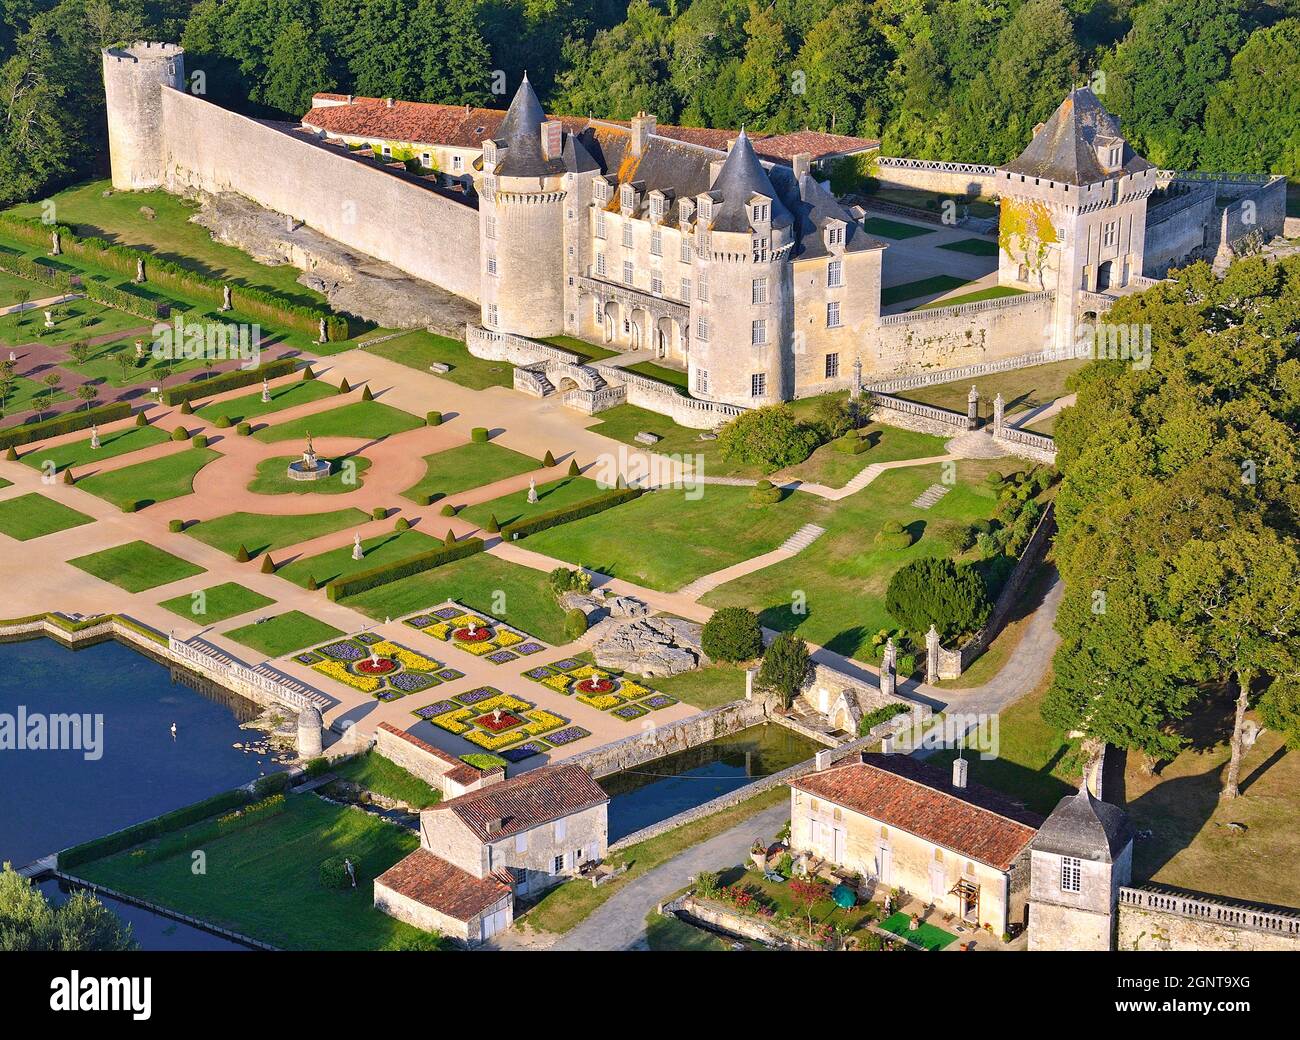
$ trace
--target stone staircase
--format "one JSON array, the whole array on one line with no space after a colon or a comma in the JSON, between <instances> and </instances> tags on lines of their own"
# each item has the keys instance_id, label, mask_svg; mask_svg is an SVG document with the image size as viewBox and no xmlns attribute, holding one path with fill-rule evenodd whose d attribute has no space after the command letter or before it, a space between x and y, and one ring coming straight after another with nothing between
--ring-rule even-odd
<instances>
[{"instance_id":1,"label":"stone staircase","mask_svg":"<svg viewBox=\"0 0 1300 1040\"><path fill-rule=\"evenodd\" d=\"M931 508L943 497L949 492L950 488L946 485L932 484L911 502L911 506L918 509L927 510Z\"/></svg>"},{"instance_id":2,"label":"stone staircase","mask_svg":"<svg viewBox=\"0 0 1300 1040\"><path fill-rule=\"evenodd\" d=\"M885 466L879 463L873 463L864 468L843 486L842 493L844 497L857 493L867 486L885 471Z\"/></svg>"},{"instance_id":3,"label":"stone staircase","mask_svg":"<svg viewBox=\"0 0 1300 1040\"><path fill-rule=\"evenodd\" d=\"M809 523L800 528L779 547L783 551L794 553L801 552L825 533L825 528Z\"/></svg>"}]
</instances>

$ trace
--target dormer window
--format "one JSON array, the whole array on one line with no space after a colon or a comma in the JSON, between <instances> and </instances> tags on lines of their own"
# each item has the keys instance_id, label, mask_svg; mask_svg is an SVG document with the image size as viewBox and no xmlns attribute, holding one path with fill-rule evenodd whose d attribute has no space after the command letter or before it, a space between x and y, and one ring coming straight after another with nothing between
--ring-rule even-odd
<instances>
[{"instance_id":1,"label":"dormer window","mask_svg":"<svg viewBox=\"0 0 1300 1040\"><path fill-rule=\"evenodd\" d=\"M750 215L751 223L756 225L769 222L771 213L770 202L763 200L752 202L750 209Z\"/></svg>"},{"instance_id":2,"label":"dormer window","mask_svg":"<svg viewBox=\"0 0 1300 1040\"><path fill-rule=\"evenodd\" d=\"M680 202L679 209L679 217L680 223L684 226L689 224L694 217L696 207L694 201L689 199L684 199Z\"/></svg>"},{"instance_id":3,"label":"dormer window","mask_svg":"<svg viewBox=\"0 0 1300 1040\"><path fill-rule=\"evenodd\" d=\"M844 246L846 230L845 224L841 221L831 221L826 226L824 234L826 243L828 247L839 247Z\"/></svg>"},{"instance_id":4,"label":"dormer window","mask_svg":"<svg viewBox=\"0 0 1300 1040\"><path fill-rule=\"evenodd\" d=\"M610 195L610 186L608 182L604 180L596 180L594 187L594 197L595 201L603 205L609 201Z\"/></svg>"},{"instance_id":5,"label":"dormer window","mask_svg":"<svg viewBox=\"0 0 1300 1040\"><path fill-rule=\"evenodd\" d=\"M698 201L700 219L707 221L712 219L712 199L706 195L701 195Z\"/></svg>"},{"instance_id":6,"label":"dormer window","mask_svg":"<svg viewBox=\"0 0 1300 1040\"><path fill-rule=\"evenodd\" d=\"M1060 887L1063 892L1079 893L1081 889L1081 859L1074 857L1062 857L1061 864L1061 874Z\"/></svg>"},{"instance_id":7,"label":"dormer window","mask_svg":"<svg viewBox=\"0 0 1300 1040\"><path fill-rule=\"evenodd\" d=\"M636 195L635 191L631 185L622 185L620 192L620 205L625 213L630 213L635 209L636 199Z\"/></svg>"},{"instance_id":8,"label":"dormer window","mask_svg":"<svg viewBox=\"0 0 1300 1040\"><path fill-rule=\"evenodd\" d=\"M498 147L495 141L489 140L484 142L484 159L486 163L495 165L498 160Z\"/></svg>"},{"instance_id":9,"label":"dormer window","mask_svg":"<svg viewBox=\"0 0 1300 1040\"><path fill-rule=\"evenodd\" d=\"M657 191L650 194L650 214L652 219L657 222L664 220L667 216L669 205L669 201L665 195Z\"/></svg>"}]
</instances>

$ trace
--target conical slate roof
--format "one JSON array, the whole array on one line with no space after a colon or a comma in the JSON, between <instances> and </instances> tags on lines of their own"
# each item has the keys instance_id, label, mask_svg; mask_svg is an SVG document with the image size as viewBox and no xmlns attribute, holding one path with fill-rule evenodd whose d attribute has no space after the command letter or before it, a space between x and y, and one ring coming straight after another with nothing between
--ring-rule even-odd
<instances>
[{"instance_id":1,"label":"conical slate roof","mask_svg":"<svg viewBox=\"0 0 1300 1040\"><path fill-rule=\"evenodd\" d=\"M1098 158L1096 148L1106 138L1122 141L1119 121L1105 109L1089 87L1073 89L1049 119L1041 126L1020 156L1002 168L1011 172L1077 186L1095 183L1110 177L1136 173L1152 168L1152 164L1140 156L1124 140L1121 169L1107 173Z\"/></svg>"},{"instance_id":2,"label":"conical slate roof","mask_svg":"<svg viewBox=\"0 0 1300 1040\"><path fill-rule=\"evenodd\" d=\"M756 193L772 199L772 227L786 227L792 223L792 218L760 162L746 133L742 128L710 189L721 197L721 203L715 208L711 226L713 230L728 232L748 232L752 227L746 207Z\"/></svg>"},{"instance_id":3,"label":"conical slate roof","mask_svg":"<svg viewBox=\"0 0 1300 1040\"><path fill-rule=\"evenodd\" d=\"M496 172L504 176L547 176L564 172L564 164L559 156L552 159L544 158L540 127L547 117L525 74L501 125L496 139L505 143L508 149L504 159L498 166Z\"/></svg>"},{"instance_id":4,"label":"conical slate roof","mask_svg":"<svg viewBox=\"0 0 1300 1040\"><path fill-rule=\"evenodd\" d=\"M1035 850L1059 855L1076 857L1094 862L1112 863L1133 837L1133 830L1127 814L1118 807L1093 797L1084 780L1077 793L1064 797L1040 828L1032 844Z\"/></svg>"}]
</instances>

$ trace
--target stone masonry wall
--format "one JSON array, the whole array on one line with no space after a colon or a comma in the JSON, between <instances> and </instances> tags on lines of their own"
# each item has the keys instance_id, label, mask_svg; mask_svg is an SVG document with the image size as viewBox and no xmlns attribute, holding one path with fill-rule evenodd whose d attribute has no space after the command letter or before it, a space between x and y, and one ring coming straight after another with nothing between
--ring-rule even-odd
<instances>
[{"instance_id":1,"label":"stone masonry wall","mask_svg":"<svg viewBox=\"0 0 1300 1040\"><path fill-rule=\"evenodd\" d=\"M305 223L321 233L476 302L479 298L479 222L476 208L437 193L421 185L366 165L365 161L223 109L196 96L160 86L163 122L164 186L173 192L234 192Z\"/></svg>"},{"instance_id":2,"label":"stone masonry wall","mask_svg":"<svg viewBox=\"0 0 1300 1040\"><path fill-rule=\"evenodd\" d=\"M473 768L437 748L406 733L387 723L381 723L376 729L374 751L385 758L442 792L445 797L452 797L504 779L504 771L499 768L485 771L473 770L479 774L476 782L458 783L447 776L454 770L465 772Z\"/></svg>"}]
</instances>

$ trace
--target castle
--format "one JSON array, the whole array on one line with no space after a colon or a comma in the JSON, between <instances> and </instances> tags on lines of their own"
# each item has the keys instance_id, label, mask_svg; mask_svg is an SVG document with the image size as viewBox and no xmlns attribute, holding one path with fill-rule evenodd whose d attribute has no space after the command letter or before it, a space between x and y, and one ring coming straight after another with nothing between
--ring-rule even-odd
<instances>
[{"instance_id":1,"label":"castle","mask_svg":"<svg viewBox=\"0 0 1300 1040\"><path fill-rule=\"evenodd\" d=\"M1285 212L1283 179L1162 172L1135 153L1090 88L1074 89L1017 159L1001 167L880 159L877 174L886 184L1000 198L996 294L957 305L882 314L882 273L889 249L907 249L875 239L816 175L829 159L875 148L876 142L808 132L755 142L745 133L660 127L650 114L623 123L547 116L525 77L506 112L321 94L297 127L247 119L187 92L182 49L144 42L103 52L114 187L195 193L235 192L480 305L482 335L536 340L564 334L652 353L686 369L691 396L726 412L923 372L1020 359L1024 364L1075 355L1080 337L1117 297L1149 286L1178 262L1227 254L1281 233Z\"/></svg>"}]
</instances>

